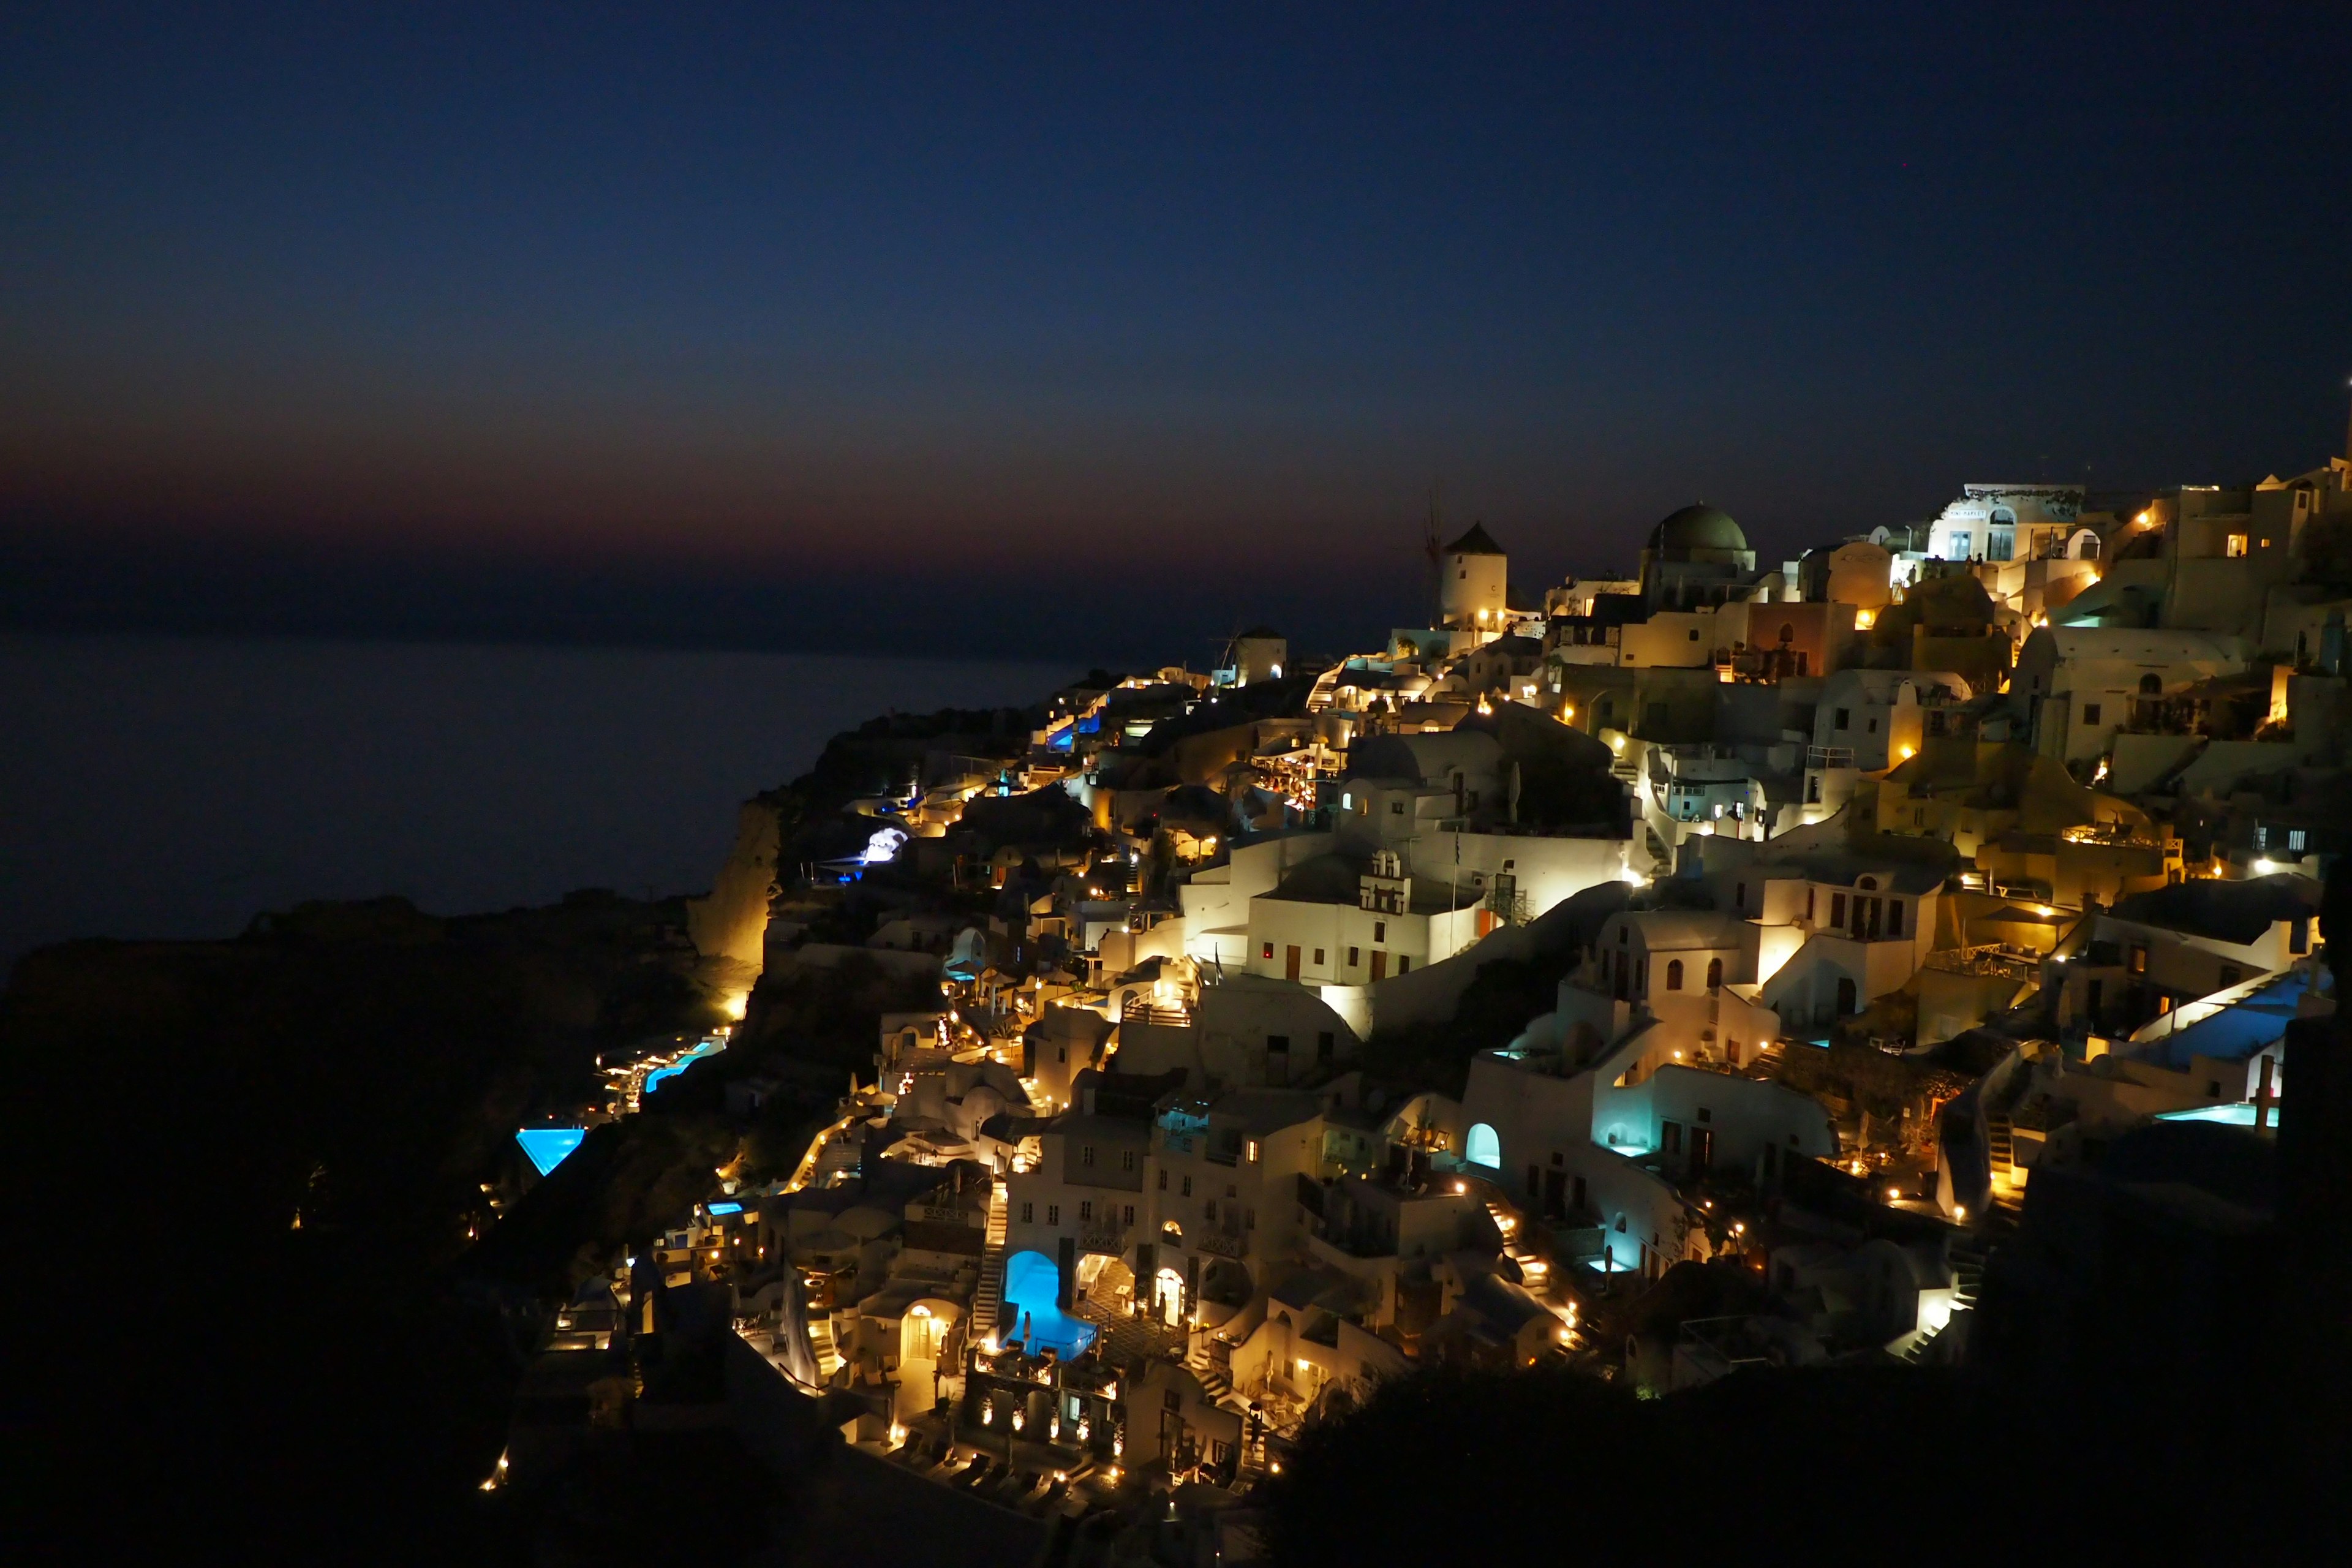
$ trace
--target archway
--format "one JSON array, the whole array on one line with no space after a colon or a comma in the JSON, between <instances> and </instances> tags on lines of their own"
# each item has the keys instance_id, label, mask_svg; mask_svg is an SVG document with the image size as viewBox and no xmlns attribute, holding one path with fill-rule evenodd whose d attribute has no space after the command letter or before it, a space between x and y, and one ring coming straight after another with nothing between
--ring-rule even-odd
<instances>
[{"instance_id":1,"label":"archway","mask_svg":"<svg viewBox=\"0 0 2352 1568\"><path fill-rule=\"evenodd\" d=\"M961 1308L942 1299L930 1299L911 1304L901 1321L901 1363L915 1361L938 1362L953 1324L961 1315Z\"/></svg>"},{"instance_id":2,"label":"archway","mask_svg":"<svg viewBox=\"0 0 2352 1568\"><path fill-rule=\"evenodd\" d=\"M1185 1287L1184 1275L1173 1267L1163 1266L1158 1271L1156 1281L1156 1296L1160 1317L1168 1327L1180 1327L1182 1323Z\"/></svg>"},{"instance_id":3,"label":"archway","mask_svg":"<svg viewBox=\"0 0 2352 1568\"><path fill-rule=\"evenodd\" d=\"M1491 1125L1479 1121L1469 1128L1465 1145L1466 1162L1500 1171L1502 1161L1498 1134Z\"/></svg>"},{"instance_id":4,"label":"archway","mask_svg":"<svg viewBox=\"0 0 2352 1568\"><path fill-rule=\"evenodd\" d=\"M1836 1012L1839 1016L1851 1016L1858 1011L1856 984L1853 979L1842 976L1837 982L1836 997Z\"/></svg>"}]
</instances>

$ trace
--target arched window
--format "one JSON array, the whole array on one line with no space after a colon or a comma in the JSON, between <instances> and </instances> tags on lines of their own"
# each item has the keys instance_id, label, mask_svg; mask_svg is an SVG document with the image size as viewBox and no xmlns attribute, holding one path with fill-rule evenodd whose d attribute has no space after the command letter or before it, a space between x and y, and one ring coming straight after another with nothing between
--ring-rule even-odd
<instances>
[{"instance_id":1,"label":"arched window","mask_svg":"<svg viewBox=\"0 0 2352 1568\"><path fill-rule=\"evenodd\" d=\"M1706 975L1706 986L1710 992L1719 989L1723 981L1723 963L1720 957L1709 959Z\"/></svg>"},{"instance_id":2,"label":"arched window","mask_svg":"<svg viewBox=\"0 0 2352 1568\"><path fill-rule=\"evenodd\" d=\"M1491 1125L1480 1122L1472 1124L1466 1134L1465 1157L1467 1163L1499 1170L1502 1163L1498 1135Z\"/></svg>"},{"instance_id":3,"label":"arched window","mask_svg":"<svg viewBox=\"0 0 2352 1568\"><path fill-rule=\"evenodd\" d=\"M2139 678L2138 689L2143 696L2160 695L2162 690L2162 679L2158 674L2149 673Z\"/></svg>"},{"instance_id":4,"label":"arched window","mask_svg":"<svg viewBox=\"0 0 2352 1568\"><path fill-rule=\"evenodd\" d=\"M1875 878L1865 876L1858 879L1857 885L1860 889L1868 891L1876 889Z\"/></svg>"},{"instance_id":5,"label":"arched window","mask_svg":"<svg viewBox=\"0 0 2352 1568\"><path fill-rule=\"evenodd\" d=\"M1683 988L1684 973L1683 962L1677 959L1669 962L1666 971L1665 988L1669 991L1679 991Z\"/></svg>"},{"instance_id":6,"label":"arched window","mask_svg":"<svg viewBox=\"0 0 2352 1568\"><path fill-rule=\"evenodd\" d=\"M1785 647L1793 641L1793 625L1784 622L1780 628L1778 641Z\"/></svg>"}]
</instances>

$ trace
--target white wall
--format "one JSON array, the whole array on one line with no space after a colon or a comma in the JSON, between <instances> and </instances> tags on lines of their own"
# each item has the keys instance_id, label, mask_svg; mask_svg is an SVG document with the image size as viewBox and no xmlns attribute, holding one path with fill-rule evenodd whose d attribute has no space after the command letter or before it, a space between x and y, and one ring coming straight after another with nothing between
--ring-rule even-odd
<instances>
[{"instance_id":1,"label":"white wall","mask_svg":"<svg viewBox=\"0 0 2352 1568\"><path fill-rule=\"evenodd\" d=\"M1500 630L1502 614L1507 605L1507 557L1502 555L1449 554L1443 558L1440 589L1441 618L1450 624Z\"/></svg>"}]
</instances>

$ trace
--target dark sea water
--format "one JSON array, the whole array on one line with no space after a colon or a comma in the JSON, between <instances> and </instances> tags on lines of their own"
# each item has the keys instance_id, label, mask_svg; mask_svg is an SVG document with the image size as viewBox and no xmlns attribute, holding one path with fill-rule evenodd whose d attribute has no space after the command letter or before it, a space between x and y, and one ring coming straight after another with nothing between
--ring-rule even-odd
<instances>
[{"instance_id":1,"label":"dark sea water","mask_svg":"<svg viewBox=\"0 0 2352 1568\"><path fill-rule=\"evenodd\" d=\"M1061 665L532 647L93 637L0 636L0 967L33 946L76 936L221 937L241 931L254 913L310 899L404 894L431 912L456 913L550 901L580 886L667 893L705 889L731 843L738 802L805 771L830 735L886 710L1028 702L1082 672Z\"/></svg>"}]
</instances>

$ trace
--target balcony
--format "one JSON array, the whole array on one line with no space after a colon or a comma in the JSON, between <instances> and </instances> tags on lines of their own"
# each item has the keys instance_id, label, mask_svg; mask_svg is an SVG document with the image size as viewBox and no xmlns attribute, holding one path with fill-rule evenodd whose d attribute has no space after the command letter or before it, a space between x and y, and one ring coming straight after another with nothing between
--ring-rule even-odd
<instances>
[{"instance_id":1,"label":"balcony","mask_svg":"<svg viewBox=\"0 0 2352 1568\"><path fill-rule=\"evenodd\" d=\"M1852 748L1809 746L1807 750L1806 767L1810 770L1853 768L1856 766L1854 752Z\"/></svg>"},{"instance_id":2,"label":"balcony","mask_svg":"<svg viewBox=\"0 0 2352 1568\"><path fill-rule=\"evenodd\" d=\"M1104 1254L1115 1257L1123 1256L1128 1247L1130 1226L1114 1222L1094 1222L1080 1225L1076 1239L1081 1252Z\"/></svg>"},{"instance_id":3,"label":"balcony","mask_svg":"<svg viewBox=\"0 0 2352 1568\"><path fill-rule=\"evenodd\" d=\"M1150 1025L1173 1027L1191 1027L1192 1022L1189 1008L1180 1003L1172 1005L1158 1004L1132 991L1125 999L1121 1012L1121 1023Z\"/></svg>"}]
</instances>

